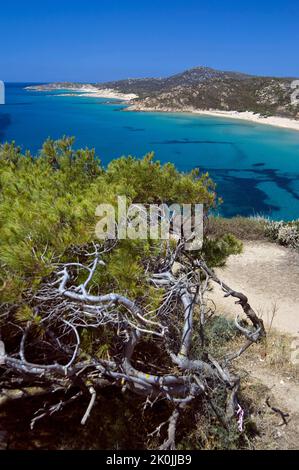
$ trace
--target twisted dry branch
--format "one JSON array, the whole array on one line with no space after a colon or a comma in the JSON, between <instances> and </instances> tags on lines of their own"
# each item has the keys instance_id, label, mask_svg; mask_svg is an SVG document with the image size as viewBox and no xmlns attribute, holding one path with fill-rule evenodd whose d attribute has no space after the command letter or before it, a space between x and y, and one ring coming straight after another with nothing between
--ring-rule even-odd
<instances>
[{"instance_id":1,"label":"twisted dry branch","mask_svg":"<svg viewBox=\"0 0 299 470\"><path fill-rule=\"evenodd\" d=\"M48 364L29 362L26 351L30 344L29 336L35 322L27 323L21 338L18 354L5 352L4 343L0 351L0 366L4 373L24 381L23 391L15 394L15 398L23 397L29 380L39 385L37 394L55 390L74 391L73 397L61 401L47 410L41 410L32 420L32 426L40 419L59 411L67 404L81 396L89 397L88 406L80 423L86 423L96 402L97 389L111 384L145 397L146 403L153 403L158 400L164 400L174 407L168 422L168 436L161 448L174 450L176 430L180 412L200 396L207 399L215 413L225 425L233 416L236 409L239 380L228 368L229 363L244 352L251 344L259 340L265 333L263 324L249 304L246 296L233 290L223 283L202 259L192 260L183 251L184 244L178 243L174 250L168 249L168 257L157 272L149 273L149 282L157 289L162 289L164 293L161 305L155 309L142 306L140 302L131 299L125 295L113 292L97 295L93 294L93 280L98 269L105 269L105 263L101 257L105 251L100 252L98 245L93 245L93 253L86 253L86 259L93 257L92 263L66 263L59 267L55 278L43 284L38 293L32 296L32 301L41 318L40 325L44 330L52 349L59 352L60 356L65 358L64 364L56 361ZM236 328L247 340L246 344L239 350L221 359L216 359L205 350L205 330L208 312L206 298L210 282L219 284L227 297L234 297L253 326L252 331L236 320ZM108 359L102 359L95 355L82 354L82 333L91 329L103 330L108 328L121 348L121 352ZM170 365L164 367L165 372L154 373L145 362L137 369L134 355L137 346L145 337L153 342L159 342L166 352ZM210 390L221 386L227 390L227 404L223 416L219 414L210 396ZM198 357L193 357L192 348L195 333L194 320L198 312L202 354ZM14 394L6 390L0 393L0 404L6 403ZM81 272L88 273L84 282L76 286L76 280ZM173 271L174 262L179 260L182 268L178 274ZM180 316L175 329L173 325L175 316ZM41 337L40 345L46 344L45 339ZM158 426L158 434L166 422ZM173 331L179 331L179 338Z\"/></svg>"}]
</instances>

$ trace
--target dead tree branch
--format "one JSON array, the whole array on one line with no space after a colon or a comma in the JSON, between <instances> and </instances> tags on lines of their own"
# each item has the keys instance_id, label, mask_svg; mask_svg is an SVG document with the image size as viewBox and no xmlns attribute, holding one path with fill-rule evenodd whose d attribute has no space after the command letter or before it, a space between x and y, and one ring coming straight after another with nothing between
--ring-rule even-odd
<instances>
[{"instance_id":1,"label":"dead tree branch","mask_svg":"<svg viewBox=\"0 0 299 470\"><path fill-rule=\"evenodd\" d=\"M11 381L18 380L23 386L14 391L3 388L0 394L0 406L12 399L49 393L55 390L66 391L73 390L72 397L61 401L47 409L42 408L32 420L31 426L41 419L58 412L65 406L83 395L89 396L89 403L81 421L82 426L86 423L96 403L97 390L109 384L145 397L147 403L153 403L157 400L165 400L174 409L168 421L168 437L160 449L175 449L175 436L180 413L198 397L204 396L225 427L234 417L238 404L239 378L232 373L229 367L230 362L241 355L251 345L265 335L264 325L250 305L246 296L231 289L200 259L194 260L184 254L184 244L179 242L175 248L168 246L166 259L151 271L147 262L148 281L153 288L164 292L160 306L143 305L140 300L131 299L127 294L113 291L100 293L101 285L94 289L94 280L98 271L107 269L103 258L109 249L92 244L79 262L65 263L59 266L54 277L44 282L37 293L31 293L30 301L40 320L39 327L44 332L37 341L40 348L48 351L32 360L31 335L35 327L35 321L27 322L23 329L17 351L10 351L5 349L5 337L0 344L0 368ZM235 324L237 330L246 337L247 342L242 348L226 357L215 359L205 348L205 331L207 323L210 319L206 296L211 282L218 283L226 296L235 298L253 327L248 328L237 318ZM85 353L82 343L84 334L91 331L96 331L101 342L101 333L109 331L118 352L109 352L108 357L102 358L96 353ZM144 339L163 348L171 366L151 365L135 361L136 349ZM218 412L210 396L210 391L225 388L227 399L222 414ZM200 352L194 356L193 350L196 324L199 328ZM175 262L180 262L181 269L175 274L173 268ZM153 432L159 434L164 422ZM83 282L77 280L85 274Z\"/></svg>"}]
</instances>

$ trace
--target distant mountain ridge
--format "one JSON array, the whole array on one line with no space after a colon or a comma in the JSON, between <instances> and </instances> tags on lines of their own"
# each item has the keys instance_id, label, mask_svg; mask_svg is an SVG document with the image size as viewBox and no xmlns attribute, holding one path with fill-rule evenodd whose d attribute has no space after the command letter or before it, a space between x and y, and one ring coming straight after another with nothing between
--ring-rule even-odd
<instances>
[{"instance_id":1,"label":"distant mountain ridge","mask_svg":"<svg viewBox=\"0 0 299 470\"><path fill-rule=\"evenodd\" d=\"M92 84L100 90L107 89L124 94L135 94L139 97L131 101L133 109L140 110L175 111L196 110L208 110L237 111L241 112L248 111L265 115L288 117L299 120L299 104L291 104L291 97L294 90L291 86L294 78L266 77L228 71L222 71L207 67L199 66L165 78L144 78L130 79ZM69 83L48 85L48 88L75 88L79 84ZM40 85L39 89L46 89L47 86Z\"/></svg>"},{"instance_id":2,"label":"distant mountain ridge","mask_svg":"<svg viewBox=\"0 0 299 470\"><path fill-rule=\"evenodd\" d=\"M129 79L117 81L113 81L97 84L97 86L112 88L124 92L133 92L128 90L134 90L135 93L146 94L149 92L159 92L166 91L173 87L180 86L193 86L206 81L212 81L218 79L230 79L243 80L250 77L250 75L236 72L231 72L221 71L208 67L200 66L192 68L180 73L164 78L145 78Z\"/></svg>"}]
</instances>

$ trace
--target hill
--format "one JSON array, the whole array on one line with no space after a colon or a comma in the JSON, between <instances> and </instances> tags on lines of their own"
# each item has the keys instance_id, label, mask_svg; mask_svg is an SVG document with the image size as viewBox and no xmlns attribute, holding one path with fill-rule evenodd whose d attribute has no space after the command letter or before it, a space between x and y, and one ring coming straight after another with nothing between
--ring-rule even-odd
<instances>
[{"instance_id":1,"label":"hill","mask_svg":"<svg viewBox=\"0 0 299 470\"><path fill-rule=\"evenodd\" d=\"M292 87L293 78L266 77L228 71L221 71L207 67L199 66L165 78L131 78L124 80L92 84L82 84L66 82L35 86L30 88L41 90L65 89L87 91L104 91L115 92L116 97L135 95L138 97L132 100L132 109L138 110L177 111L208 110L234 111L243 112L248 111L260 114L264 116L274 116L287 117L295 119L299 119L299 104L291 104L291 97L294 91Z\"/></svg>"},{"instance_id":2,"label":"hill","mask_svg":"<svg viewBox=\"0 0 299 470\"><path fill-rule=\"evenodd\" d=\"M266 115L275 115L295 118L299 118L299 105L291 105L291 96L294 90L291 86L293 78L262 77L233 72L220 71L205 67L196 67L175 75L165 78L130 79L96 85L102 88L110 88L123 93L137 93L140 97L134 101L134 108L142 110L150 109L183 111L190 108L207 110L212 109L227 111L250 111Z\"/></svg>"}]
</instances>

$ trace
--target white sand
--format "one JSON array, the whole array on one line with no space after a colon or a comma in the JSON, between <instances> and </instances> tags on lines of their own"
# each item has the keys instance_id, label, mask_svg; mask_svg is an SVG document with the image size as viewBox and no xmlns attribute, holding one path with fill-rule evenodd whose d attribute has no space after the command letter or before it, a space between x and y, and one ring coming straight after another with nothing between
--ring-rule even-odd
<instances>
[{"instance_id":1,"label":"white sand","mask_svg":"<svg viewBox=\"0 0 299 470\"><path fill-rule=\"evenodd\" d=\"M207 110L195 109L191 107L181 108L176 109L172 108L158 107L148 107L138 103L132 104L125 109L129 111L160 112L177 113L187 113L241 120L245 120L247 121L299 131L299 120L275 116L264 117L259 114L248 111L241 112L235 111L225 111L214 109ZM138 98L138 95L121 93L114 89L105 88L99 89L92 85L82 85L84 86L65 88L59 87L55 88L49 87L51 91L62 89L69 91L69 93L61 94L58 96L73 96L118 99L124 101L130 101ZM37 91L47 91L47 87L42 89L38 87L31 86L26 89L33 89Z\"/></svg>"},{"instance_id":2,"label":"white sand","mask_svg":"<svg viewBox=\"0 0 299 470\"><path fill-rule=\"evenodd\" d=\"M244 243L244 251L239 255L230 256L225 267L216 269L219 278L233 289L248 296L249 302L253 308L263 319L267 327L272 323L273 327L281 331L291 334L299 339L299 254L293 250L269 242L253 241ZM240 306L235 304L234 299L225 297L219 286L215 286L209 297L216 303L219 313L235 316L242 313ZM275 311L274 318L271 317Z\"/></svg>"},{"instance_id":3,"label":"white sand","mask_svg":"<svg viewBox=\"0 0 299 470\"><path fill-rule=\"evenodd\" d=\"M124 101L129 101L139 97L135 94L129 94L121 93L113 89L106 88L100 89L92 85L84 85L80 87L65 87L61 86L53 87L52 86L40 88L39 86L30 86L25 88L25 89L38 91L42 92L46 91L65 90L69 92L67 93L60 94L56 96L71 96L86 97L105 98L118 99Z\"/></svg>"},{"instance_id":4,"label":"white sand","mask_svg":"<svg viewBox=\"0 0 299 470\"><path fill-rule=\"evenodd\" d=\"M218 117L241 120L244 120L257 123L295 130L299 132L299 120L292 119L275 116L268 117L264 117L259 114L247 111L243 112L231 111L224 111L215 109L205 110L191 108L178 108L178 109L158 107L152 108L140 105L141 104L137 103L129 106L126 110L130 111L161 112L178 113L188 113L200 115L204 115Z\"/></svg>"},{"instance_id":5,"label":"white sand","mask_svg":"<svg viewBox=\"0 0 299 470\"><path fill-rule=\"evenodd\" d=\"M200 114L221 117L236 119L240 119L258 123L259 124L263 124L285 128L292 129L299 131L299 120L292 119L274 116L264 117L259 114L254 114L256 113L246 111L246 112L229 111L213 110L209 111L199 110L193 110L194 114Z\"/></svg>"},{"instance_id":6,"label":"white sand","mask_svg":"<svg viewBox=\"0 0 299 470\"><path fill-rule=\"evenodd\" d=\"M99 89L95 87L89 86L83 86L83 87L76 89L71 89L74 91L82 91L83 93L76 96L94 97L103 98L119 99L125 101L129 101L139 97L135 94L127 94L121 93L113 89L103 88L105 89Z\"/></svg>"}]
</instances>

